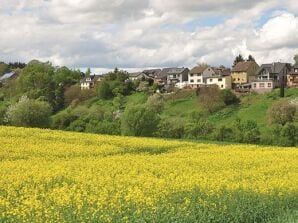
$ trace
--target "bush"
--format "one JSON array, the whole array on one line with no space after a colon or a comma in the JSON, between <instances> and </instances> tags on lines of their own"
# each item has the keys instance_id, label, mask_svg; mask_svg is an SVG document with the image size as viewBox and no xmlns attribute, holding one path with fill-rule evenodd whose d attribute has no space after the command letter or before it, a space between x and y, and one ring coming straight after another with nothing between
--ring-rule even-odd
<instances>
[{"instance_id":1,"label":"bush","mask_svg":"<svg viewBox=\"0 0 298 223\"><path fill-rule=\"evenodd\" d=\"M121 118L121 131L123 135L138 136L152 136L156 129L159 121L159 118L157 114L150 108L146 105L137 105L135 106L127 107L124 112Z\"/></svg>"},{"instance_id":2,"label":"bush","mask_svg":"<svg viewBox=\"0 0 298 223\"><path fill-rule=\"evenodd\" d=\"M257 144L260 142L260 134L259 128L256 122L251 120L245 121L247 122L243 122L239 119L236 119L236 121L233 127L233 132L234 138L236 142L248 143L252 143Z\"/></svg>"},{"instance_id":3,"label":"bush","mask_svg":"<svg viewBox=\"0 0 298 223\"><path fill-rule=\"evenodd\" d=\"M199 102L203 107L205 109L210 113L216 112L225 106L225 104L222 99L221 93L217 86L214 87L212 86L208 87L203 87L198 90L198 96Z\"/></svg>"},{"instance_id":4,"label":"bush","mask_svg":"<svg viewBox=\"0 0 298 223\"><path fill-rule=\"evenodd\" d=\"M233 132L232 128L227 127L223 125L224 126L221 126L216 129L215 130L214 135L214 139L220 141L232 141L233 139Z\"/></svg>"},{"instance_id":5,"label":"bush","mask_svg":"<svg viewBox=\"0 0 298 223\"><path fill-rule=\"evenodd\" d=\"M110 86L107 81L104 80L102 81L98 84L97 91L98 97L101 99L108 99L113 97L113 93L110 87Z\"/></svg>"},{"instance_id":6,"label":"bush","mask_svg":"<svg viewBox=\"0 0 298 223\"><path fill-rule=\"evenodd\" d=\"M213 125L207 121L201 120L198 121L192 120L188 122L185 127L185 138L192 139L206 139L210 138L212 133L214 129Z\"/></svg>"},{"instance_id":7,"label":"bush","mask_svg":"<svg viewBox=\"0 0 298 223\"><path fill-rule=\"evenodd\" d=\"M185 121L182 119L173 119L175 120L169 119L163 119L161 120L160 121L157 130L154 135L157 137L166 138L182 138L184 137L185 129L184 131L185 126L184 125Z\"/></svg>"},{"instance_id":8,"label":"bush","mask_svg":"<svg viewBox=\"0 0 298 223\"><path fill-rule=\"evenodd\" d=\"M150 96L147 101L148 106L154 110L155 112L160 113L163 109L165 101L164 100L163 96L160 94L155 94L151 96Z\"/></svg>"},{"instance_id":9,"label":"bush","mask_svg":"<svg viewBox=\"0 0 298 223\"><path fill-rule=\"evenodd\" d=\"M11 124L16 126L31 127L42 127L40 128L49 127L50 125L50 118L52 110L50 106L47 102L30 99L25 96L23 96L17 103L9 107L6 114L6 121Z\"/></svg>"},{"instance_id":10,"label":"bush","mask_svg":"<svg viewBox=\"0 0 298 223\"><path fill-rule=\"evenodd\" d=\"M226 105L238 104L240 101L238 97L230 90L228 89L224 89L226 90L222 90L220 94L221 94L222 99Z\"/></svg>"},{"instance_id":11,"label":"bush","mask_svg":"<svg viewBox=\"0 0 298 223\"><path fill-rule=\"evenodd\" d=\"M288 122L290 122L294 121L295 117L296 110L296 106L291 104L287 101L281 101L274 103L271 107L267 112L267 116L270 124L279 124L284 125Z\"/></svg>"},{"instance_id":12,"label":"bush","mask_svg":"<svg viewBox=\"0 0 298 223\"><path fill-rule=\"evenodd\" d=\"M73 115L70 111L66 110L67 111L63 111L55 115L52 119L52 128L57 129L64 130L68 128L70 124L78 118L77 116Z\"/></svg>"}]
</instances>

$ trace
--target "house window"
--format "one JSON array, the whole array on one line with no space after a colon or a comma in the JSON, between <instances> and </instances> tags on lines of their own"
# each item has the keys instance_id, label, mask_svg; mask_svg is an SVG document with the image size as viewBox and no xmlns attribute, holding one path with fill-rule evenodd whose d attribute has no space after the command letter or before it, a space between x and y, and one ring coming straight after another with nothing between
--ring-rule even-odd
<instances>
[{"instance_id":1,"label":"house window","mask_svg":"<svg viewBox=\"0 0 298 223\"><path fill-rule=\"evenodd\" d=\"M197 82L200 83L201 83L201 79L197 79Z\"/></svg>"},{"instance_id":2,"label":"house window","mask_svg":"<svg viewBox=\"0 0 298 223\"><path fill-rule=\"evenodd\" d=\"M238 78L238 81L240 81L240 78Z\"/></svg>"},{"instance_id":3,"label":"house window","mask_svg":"<svg viewBox=\"0 0 298 223\"><path fill-rule=\"evenodd\" d=\"M260 83L259 86L260 88L264 88L265 86L265 84L264 83Z\"/></svg>"},{"instance_id":4,"label":"house window","mask_svg":"<svg viewBox=\"0 0 298 223\"><path fill-rule=\"evenodd\" d=\"M193 74L190 74L191 77L193 77Z\"/></svg>"},{"instance_id":5,"label":"house window","mask_svg":"<svg viewBox=\"0 0 298 223\"><path fill-rule=\"evenodd\" d=\"M176 78L176 74L175 75L174 73L173 78Z\"/></svg>"},{"instance_id":6,"label":"house window","mask_svg":"<svg viewBox=\"0 0 298 223\"><path fill-rule=\"evenodd\" d=\"M219 78L218 81L222 81L222 78Z\"/></svg>"},{"instance_id":7,"label":"house window","mask_svg":"<svg viewBox=\"0 0 298 223\"><path fill-rule=\"evenodd\" d=\"M210 82L214 82L213 81L212 77L211 79L209 79Z\"/></svg>"},{"instance_id":8,"label":"house window","mask_svg":"<svg viewBox=\"0 0 298 223\"><path fill-rule=\"evenodd\" d=\"M233 77L233 81L236 81L235 77L234 79Z\"/></svg>"},{"instance_id":9,"label":"house window","mask_svg":"<svg viewBox=\"0 0 298 223\"><path fill-rule=\"evenodd\" d=\"M271 88L272 86L272 84L270 83L268 83L268 88Z\"/></svg>"},{"instance_id":10,"label":"house window","mask_svg":"<svg viewBox=\"0 0 298 223\"><path fill-rule=\"evenodd\" d=\"M194 80L192 79L189 81L192 83L194 83Z\"/></svg>"},{"instance_id":11,"label":"house window","mask_svg":"<svg viewBox=\"0 0 298 223\"><path fill-rule=\"evenodd\" d=\"M224 88L224 85L221 85L221 88Z\"/></svg>"},{"instance_id":12,"label":"house window","mask_svg":"<svg viewBox=\"0 0 298 223\"><path fill-rule=\"evenodd\" d=\"M257 84L255 83L253 84L254 88L257 88Z\"/></svg>"}]
</instances>

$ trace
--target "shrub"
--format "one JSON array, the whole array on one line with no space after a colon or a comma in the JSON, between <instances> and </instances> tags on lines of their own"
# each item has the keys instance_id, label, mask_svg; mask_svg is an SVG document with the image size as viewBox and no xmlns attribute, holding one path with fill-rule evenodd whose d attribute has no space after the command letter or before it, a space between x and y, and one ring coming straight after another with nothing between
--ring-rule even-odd
<instances>
[{"instance_id":1,"label":"shrub","mask_svg":"<svg viewBox=\"0 0 298 223\"><path fill-rule=\"evenodd\" d=\"M221 94L222 99L226 105L238 104L240 101L238 97L230 90L229 89L225 89L223 90L222 90L220 94Z\"/></svg>"},{"instance_id":2,"label":"shrub","mask_svg":"<svg viewBox=\"0 0 298 223\"><path fill-rule=\"evenodd\" d=\"M66 110L55 115L52 119L52 128L57 129L63 130L68 128L70 124L78 118L78 117L71 113L70 111Z\"/></svg>"},{"instance_id":3,"label":"shrub","mask_svg":"<svg viewBox=\"0 0 298 223\"><path fill-rule=\"evenodd\" d=\"M160 94L155 94L151 96L150 96L147 101L148 106L154 110L155 112L159 113L163 110L164 104L165 103L164 100L163 96Z\"/></svg>"},{"instance_id":4,"label":"shrub","mask_svg":"<svg viewBox=\"0 0 298 223\"><path fill-rule=\"evenodd\" d=\"M124 112L121 118L121 131L123 135L138 136L152 136L156 129L159 121L159 118L157 114L150 108L146 105L137 105L135 106L127 107Z\"/></svg>"},{"instance_id":5,"label":"shrub","mask_svg":"<svg viewBox=\"0 0 298 223\"><path fill-rule=\"evenodd\" d=\"M220 91L217 86L212 86L208 87L203 87L198 90L198 96L199 102L203 107L205 109L210 113L216 112L225 106L225 104L222 99Z\"/></svg>"},{"instance_id":6,"label":"shrub","mask_svg":"<svg viewBox=\"0 0 298 223\"><path fill-rule=\"evenodd\" d=\"M214 139L220 141L232 141L233 139L233 132L232 128L227 127L223 125L215 129L214 135Z\"/></svg>"},{"instance_id":7,"label":"shrub","mask_svg":"<svg viewBox=\"0 0 298 223\"><path fill-rule=\"evenodd\" d=\"M185 129L185 138L194 139L205 139L210 138L211 135L214 129L213 125L207 121L203 120L195 121L196 120L191 120L186 124Z\"/></svg>"},{"instance_id":8,"label":"shrub","mask_svg":"<svg viewBox=\"0 0 298 223\"><path fill-rule=\"evenodd\" d=\"M163 119L161 120L160 121L157 130L154 135L158 137L165 138L182 138L184 137L185 129L184 122L186 122L182 119L173 119L175 120L169 119Z\"/></svg>"},{"instance_id":9,"label":"shrub","mask_svg":"<svg viewBox=\"0 0 298 223\"><path fill-rule=\"evenodd\" d=\"M101 99L108 99L113 97L113 93L110 87L110 86L107 81L104 80L102 81L98 84L97 91L98 97Z\"/></svg>"},{"instance_id":10,"label":"shrub","mask_svg":"<svg viewBox=\"0 0 298 223\"><path fill-rule=\"evenodd\" d=\"M294 120L296 111L296 106L291 104L287 101L280 101L273 104L269 110L268 108L267 115L268 119L271 124L279 124L284 125L288 122L292 122Z\"/></svg>"},{"instance_id":11,"label":"shrub","mask_svg":"<svg viewBox=\"0 0 298 223\"><path fill-rule=\"evenodd\" d=\"M50 123L50 118L52 110L50 106L47 102L30 99L25 96L24 96L15 104L10 106L7 111L6 114L6 121L13 125L17 126L30 127L49 127Z\"/></svg>"}]
</instances>

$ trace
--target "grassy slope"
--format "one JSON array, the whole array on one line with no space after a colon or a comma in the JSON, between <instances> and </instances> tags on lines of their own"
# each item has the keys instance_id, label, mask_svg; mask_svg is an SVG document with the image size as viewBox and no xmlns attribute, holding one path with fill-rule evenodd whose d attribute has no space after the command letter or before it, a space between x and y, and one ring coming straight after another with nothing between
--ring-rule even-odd
<instances>
[{"instance_id":1,"label":"grassy slope","mask_svg":"<svg viewBox=\"0 0 298 223\"><path fill-rule=\"evenodd\" d=\"M281 100L278 96L278 90L268 94L253 94L241 96L241 101L240 105L234 106L229 106L207 117L210 122L217 126L223 125L230 126L235 120L238 117L244 120L254 120L259 124L261 131L266 131L267 125L266 113L269 107L276 101ZM166 102L161 116L165 118L180 119L185 119L189 118L190 114L195 113L204 112L196 96L194 91L181 91L176 94L165 95ZM83 106L90 107L100 107L107 111L113 111L113 100L98 100L97 98L93 98L83 103ZM125 97L125 106L136 104L145 104L148 97L145 93L137 93ZM298 89L286 89L286 98L298 98Z\"/></svg>"}]
</instances>

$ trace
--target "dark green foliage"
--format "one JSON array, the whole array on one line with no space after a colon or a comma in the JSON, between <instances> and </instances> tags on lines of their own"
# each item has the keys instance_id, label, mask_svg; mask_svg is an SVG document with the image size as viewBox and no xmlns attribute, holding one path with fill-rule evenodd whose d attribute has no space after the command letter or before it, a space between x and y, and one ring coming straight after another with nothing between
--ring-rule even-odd
<instances>
[{"instance_id":1,"label":"dark green foliage","mask_svg":"<svg viewBox=\"0 0 298 223\"><path fill-rule=\"evenodd\" d=\"M213 125L207 121L203 120L190 120L185 126L185 138L192 139L206 139L210 137L214 129Z\"/></svg>"},{"instance_id":2,"label":"dark green foliage","mask_svg":"<svg viewBox=\"0 0 298 223\"><path fill-rule=\"evenodd\" d=\"M240 54L237 56L236 57L233 63L233 67L234 67L238 64L237 63L245 61L244 60L244 59L242 55Z\"/></svg>"},{"instance_id":3,"label":"dark green foliage","mask_svg":"<svg viewBox=\"0 0 298 223\"><path fill-rule=\"evenodd\" d=\"M1 76L9 71L9 67L6 63L2 62L0 62L0 76Z\"/></svg>"},{"instance_id":4,"label":"dark green foliage","mask_svg":"<svg viewBox=\"0 0 298 223\"><path fill-rule=\"evenodd\" d=\"M50 118L52 110L50 106L47 102L30 99L26 97L22 97L19 102L9 107L7 111L7 120L11 125L27 127L40 127L44 128L50 126Z\"/></svg>"},{"instance_id":5,"label":"dark green foliage","mask_svg":"<svg viewBox=\"0 0 298 223\"><path fill-rule=\"evenodd\" d=\"M257 144L260 142L260 138L261 132L260 134L259 128L256 122L251 120L250 120L243 122L239 119L236 119L236 120L233 127L233 132L235 139L236 142L248 143L252 143Z\"/></svg>"},{"instance_id":6,"label":"dark green foliage","mask_svg":"<svg viewBox=\"0 0 298 223\"><path fill-rule=\"evenodd\" d=\"M134 105L136 106L131 106L126 108L121 118L121 131L123 135L136 136L152 136L155 131L156 131L159 120L159 118L157 114L150 108L146 105Z\"/></svg>"},{"instance_id":7,"label":"dark green foliage","mask_svg":"<svg viewBox=\"0 0 298 223\"><path fill-rule=\"evenodd\" d=\"M233 135L233 129L225 126L223 125L224 126L219 126L219 127L215 129L214 135L214 139L218 141L233 141L234 136Z\"/></svg>"},{"instance_id":8,"label":"dark green foliage","mask_svg":"<svg viewBox=\"0 0 298 223\"><path fill-rule=\"evenodd\" d=\"M113 93L108 82L105 80L104 80L100 82L97 88L97 93L99 98L102 99L107 99L112 98L113 94Z\"/></svg>"},{"instance_id":9,"label":"dark green foliage","mask_svg":"<svg viewBox=\"0 0 298 223\"><path fill-rule=\"evenodd\" d=\"M185 131L184 120L178 119L161 119L158 126L157 130L154 135L158 137L167 138L177 138L179 139L184 137Z\"/></svg>"},{"instance_id":10,"label":"dark green foliage","mask_svg":"<svg viewBox=\"0 0 298 223\"><path fill-rule=\"evenodd\" d=\"M227 89L223 90L220 92L223 102L224 100L225 105L228 105L237 104L241 101L240 100L231 90Z\"/></svg>"},{"instance_id":11,"label":"dark green foliage","mask_svg":"<svg viewBox=\"0 0 298 223\"><path fill-rule=\"evenodd\" d=\"M57 129L64 130L68 128L70 124L78 118L78 117L71 113L70 111L66 110L64 111L63 111L54 116L52 120L52 127L53 129Z\"/></svg>"}]
</instances>

